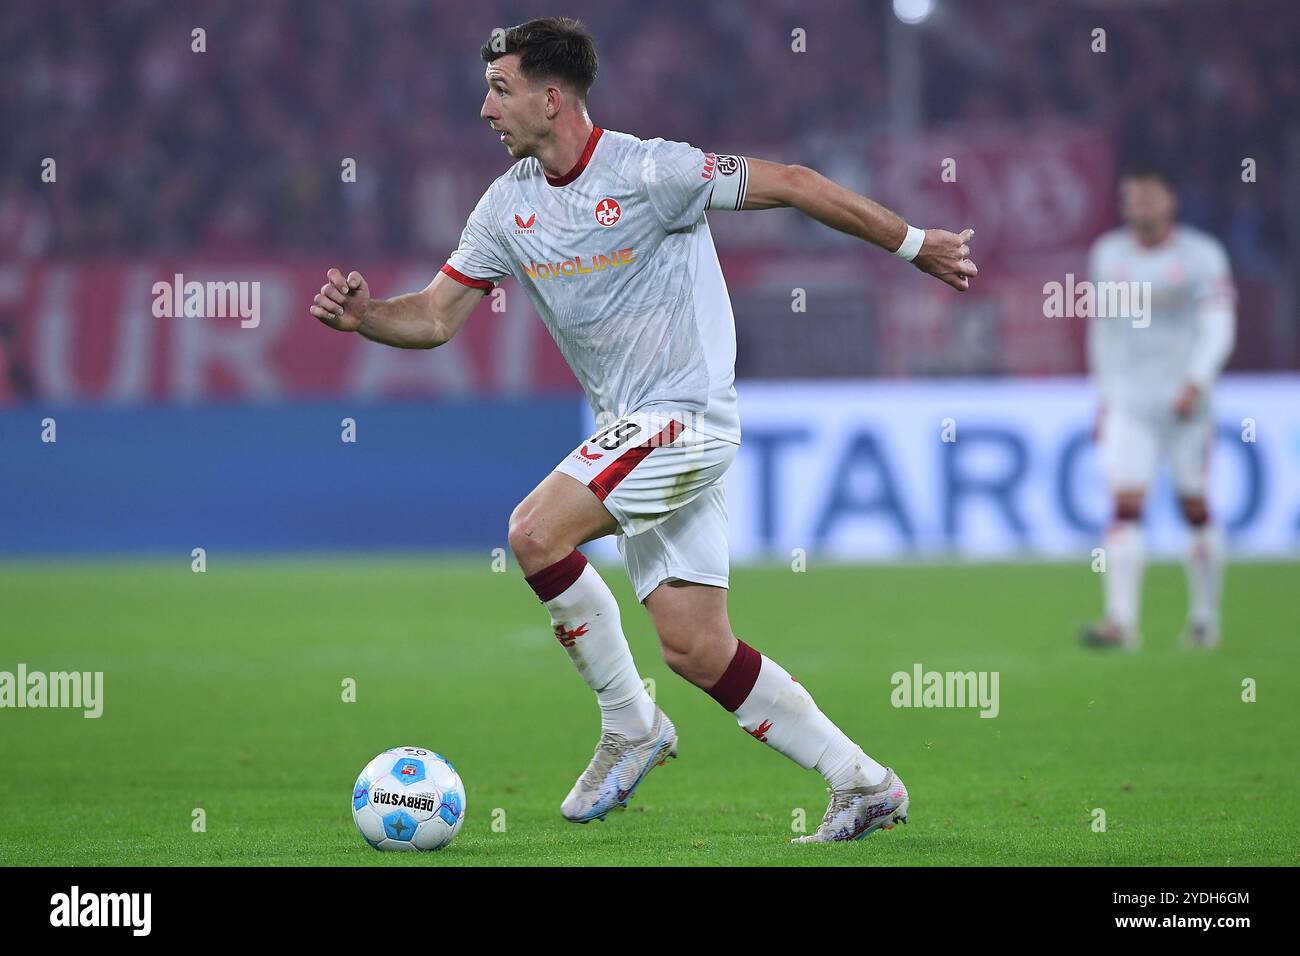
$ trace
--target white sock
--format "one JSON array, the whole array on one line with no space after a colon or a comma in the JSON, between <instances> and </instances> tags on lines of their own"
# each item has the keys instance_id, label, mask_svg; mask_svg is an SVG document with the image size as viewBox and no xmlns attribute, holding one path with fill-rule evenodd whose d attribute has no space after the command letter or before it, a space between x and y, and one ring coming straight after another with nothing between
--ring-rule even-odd
<instances>
[{"instance_id":1,"label":"white sock","mask_svg":"<svg viewBox=\"0 0 1300 956\"><path fill-rule=\"evenodd\" d=\"M1223 535L1218 525L1208 524L1193 528L1186 566L1189 600L1189 616L1192 623L1204 625L1213 629L1218 627L1223 573Z\"/></svg>"},{"instance_id":2,"label":"white sock","mask_svg":"<svg viewBox=\"0 0 1300 956\"><path fill-rule=\"evenodd\" d=\"M1145 551L1141 527L1136 522L1120 521L1111 528L1104 541L1106 566L1103 576L1106 618L1121 628L1131 637L1137 636L1140 617L1140 595L1145 563Z\"/></svg>"},{"instance_id":3,"label":"white sock","mask_svg":"<svg viewBox=\"0 0 1300 956\"><path fill-rule=\"evenodd\" d=\"M656 709L638 673L622 630L619 609L615 598L594 567L587 563L573 584L557 596L545 602L556 635L585 681L596 693L602 716L602 731L616 733L633 738L643 737L652 730Z\"/></svg>"},{"instance_id":4,"label":"white sock","mask_svg":"<svg viewBox=\"0 0 1300 956\"><path fill-rule=\"evenodd\" d=\"M748 695L733 714L746 731L806 769L817 768L834 790L877 785L885 779L887 770L866 754L820 711L810 694L779 665L766 656L759 655L762 661L757 677Z\"/></svg>"}]
</instances>

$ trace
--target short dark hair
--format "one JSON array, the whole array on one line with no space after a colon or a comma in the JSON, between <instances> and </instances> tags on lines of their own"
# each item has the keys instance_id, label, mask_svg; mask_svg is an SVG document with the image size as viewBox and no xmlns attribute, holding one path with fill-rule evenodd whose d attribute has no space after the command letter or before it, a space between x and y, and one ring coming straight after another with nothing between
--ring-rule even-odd
<instances>
[{"instance_id":1,"label":"short dark hair","mask_svg":"<svg viewBox=\"0 0 1300 956\"><path fill-rule=\"evenodd\" d=\"M1121 180L1134 179L1158 181L1171 192L1175 190L1175 180L1170 169L1160 162L1147 159L1129 161L1124 165L1120 178Z\"/></svg>"},{"instance_id":2,"label":"short dark hair","mask_svg":"<svg viewBox=\"0 0 1300 956\"><path fill-rule=\"evenodd\" d=\"M496 35L481 47L481 58L488 64L503 56L514 53L520 54L520 72L530 80L556 79L571 86L584 100L596 78L598 63L593 38L585 26L577 20L565 17L549 17L530 20L505 30L504 36Z\"/></svg>"}]
</instances>

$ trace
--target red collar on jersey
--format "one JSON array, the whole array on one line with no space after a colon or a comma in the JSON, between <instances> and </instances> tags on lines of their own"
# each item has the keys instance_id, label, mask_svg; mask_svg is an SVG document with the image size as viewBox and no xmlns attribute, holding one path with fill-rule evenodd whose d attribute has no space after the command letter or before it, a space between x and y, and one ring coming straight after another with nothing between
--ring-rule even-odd
<instances>
[{"instance_id":1,"label":"red collar on jersey","mask_svg":"<svg viewBox=\"0 0 1300 956\"><path fill-rule=\"evenodd\" d=\"M554 178L548 175L546 177L548 183L554 187L562 187L574 181L585 169L603 132L601 128L594 126L581 154L574 166L562 177Z\"/></svg>"}]
</instances>

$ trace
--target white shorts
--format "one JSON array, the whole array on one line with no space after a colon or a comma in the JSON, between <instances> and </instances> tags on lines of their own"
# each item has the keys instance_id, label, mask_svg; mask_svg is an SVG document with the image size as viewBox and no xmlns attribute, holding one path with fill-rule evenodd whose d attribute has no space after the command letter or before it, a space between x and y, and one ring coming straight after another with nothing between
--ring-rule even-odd
<instances>
[{"instance_id":1,"label":"white shorts","mask_svg":"<svg viewBox=\"0 0 1300 956\"><path fill-rule=\"evenodd\" d=\"M575 450L553 470L571 476L591 488L619 524L618 546L640 602L662 583L676 579L726 588L729 571L727 520L723 476L740 447L735 443L708 437L689 427L690 416L661 412L631 414L602 429Z\"/></svg>"},{"instance_id":2,"label":"white shorts","mask_svg":"<svg viewBox=\"0 0 1300 956\"><path fill-rule=\"evenodd\" d=\"M1170 414L1144 414L1108 407L1101 425L1101 462L1107 482L1112 492L1148 490L1163 458L1169 462L1176 491L1180 497L1197 497L1206 494L1210 451L1214 436L1213 419L1206 411L1187 419L1180 419Z\"/></svg>"}]
</instances>

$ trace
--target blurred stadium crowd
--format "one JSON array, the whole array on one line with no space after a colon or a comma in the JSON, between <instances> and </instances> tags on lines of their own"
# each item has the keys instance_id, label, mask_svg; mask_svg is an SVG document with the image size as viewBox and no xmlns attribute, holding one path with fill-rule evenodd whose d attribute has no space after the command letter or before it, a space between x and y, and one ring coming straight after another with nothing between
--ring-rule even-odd
<instances>
[{"instance_id":1,"label":"blurred stadium crowd","mask_svg":"<svg viewBox=\"0 0 1300 956\"><path fill-rule=\"evenodd\" d=\"M5 255L267 248L365 248L432 252L411 209L423 175L456 164L472 171L483 145L500 152L476 115L483 88L476 52L487 24L509 24L522 5L489 0L472 5L421 0L157 4L126 0L103 5L57 0L9 5L0 21L0 87L10 140L4 153ZM1244 268L1264 269L1277 264L1282 206L1216 187L1238 170L1244 148L1277 173L1284 130L1300 109L1300 73L1294 18L1281 3L1136 5L1014 4L967 0L923 32L926 124L1085 119L1114 126L1127 152L1157 158L1179 171L1189 217L1223 235ZM583 10L603 55L591 111L609 126L729 149L882 129L888 120L888 6L881 3L663 0L652 4L603 4ZM343 189L331 159L349 149L380 170L373 191ZM31 174L46 154L60 157L60 175L76 188L53 195ZM1104 66L1085 40L1095 24L1108 29ZM789 57L790 29L806 29L810 56ZM188 34L196 25L207 29L208 55L191 54Z\"/></svg>"},{"instance_id":2,"label":"blurred stadium crowd","mask_svg":"<svg viewBox=\"0 0 1300 956\"><path fill-rule=\"evenodd\" d=\"M266 0L256 3L51 0L7 4L0 18L0 89L8 141L0 161L0 259L180 255L403 257L436 263L454 245L469 208L508 159L477 115L484 89L477 49L492 28L556 9L499 0L469 4L424 0ZM573 3L598 40L602 68L589 105L598 125L812 165L866 192L872 184L850 158L898 127L891 105L892 47L902 30L915 30L922 84L916 133L1003 130L1005 140L1064 124L1105 131L1114 154L1109 170L1136 156L1166 164L1177 178L1187 217L1225 240L1239 277L1264 283L1256 299L1273 312L1290 300L1277 289L1294 285L1283 171L1300 108L1299 12L1290 0L1256 2L1082 3L939 2L930 21L902 28L884 0L708 2L661 0L653 4ZM844 249L843 239L809 222L718 225L720 248L749 248L780 256L817 248ZM828 367L830 372L861 374L1078 370L1077 347L1065 363L901 362ZM753 368L763 374L820 374L822 356L786 368L787 344L770 338L748 349L742 333L742 356L765 353ZM44 156L57 158L60 189L41 183L37 172ZM358 160L358 182L342 184L338 165L344 155ZM1245 365L1278 360L1267 341L1244 356ZM1260 182L1241 188L1241 160L1256 159ZM806 30L807 55L790 55L791 30ZM1113 194L1097 197L1089 199L1113 225ZM206 54L191 53L191 30L206 29ZM1091 51L1093 28L1106 29L1106 53ZM907 196L879 195L904 209Z\"/></svg>"}]
</instances>

